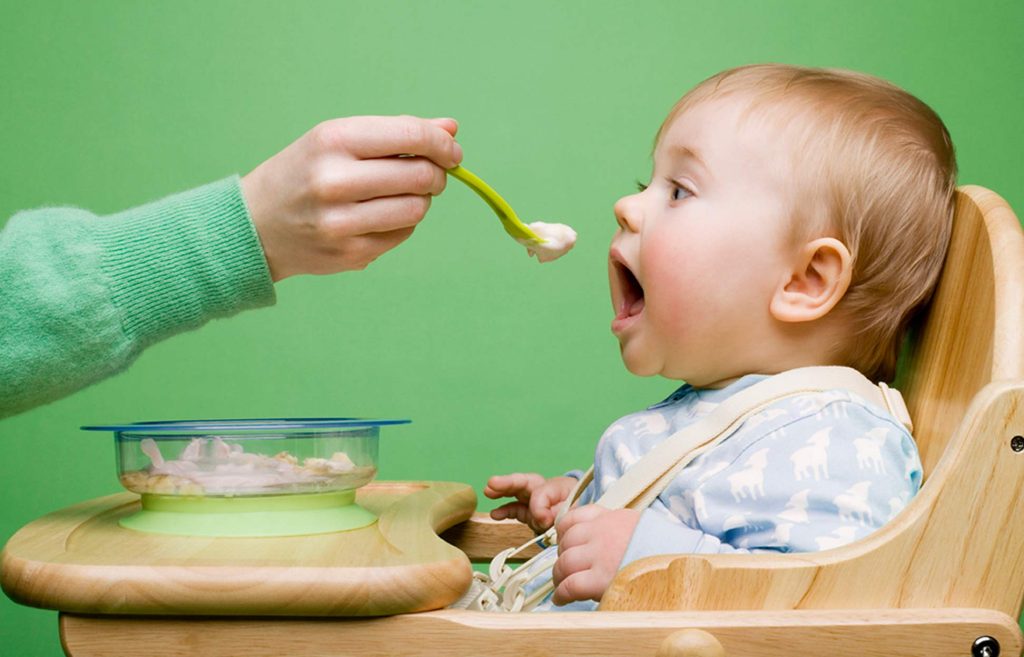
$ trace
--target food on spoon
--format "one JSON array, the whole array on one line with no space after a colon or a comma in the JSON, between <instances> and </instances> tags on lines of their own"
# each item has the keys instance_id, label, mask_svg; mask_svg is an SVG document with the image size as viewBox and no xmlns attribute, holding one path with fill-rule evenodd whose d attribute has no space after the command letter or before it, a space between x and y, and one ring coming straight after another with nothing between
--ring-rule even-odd
<instances>
[{"instance_id":1,"label":"food on spoon","mask_svg":"<svg viewBox=\"0 0 1024 657\"><path fill-rule=\"evenodd\" d=\"M526 247L529 254L537 257L540 263L548 262L560 257L569 251L575 244L578 234L568 225L539 222L528 223L528 227L544 241L538 244L530 240L517 238L518 242Z\"/></svg>"}]
</instances>

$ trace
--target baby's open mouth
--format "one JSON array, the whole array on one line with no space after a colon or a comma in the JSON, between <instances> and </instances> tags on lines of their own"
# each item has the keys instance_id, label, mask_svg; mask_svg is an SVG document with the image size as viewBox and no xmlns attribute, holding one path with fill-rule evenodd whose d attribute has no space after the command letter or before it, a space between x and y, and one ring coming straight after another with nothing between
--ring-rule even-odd
<instances>
[{"instance_id":1,"label":"baby's open mouth","mask_svg":"<svg viewBox=\"0 0 1024 657\"><path fill-rule=\"evenodd\" d=\"M615 258L612 262L614 271L618 281L618 290L620 298L616 310L616 319L623 319L635 316L642 312L645 304L644 291L637 278L625 264Z\"/></svg>"}]
</instances>

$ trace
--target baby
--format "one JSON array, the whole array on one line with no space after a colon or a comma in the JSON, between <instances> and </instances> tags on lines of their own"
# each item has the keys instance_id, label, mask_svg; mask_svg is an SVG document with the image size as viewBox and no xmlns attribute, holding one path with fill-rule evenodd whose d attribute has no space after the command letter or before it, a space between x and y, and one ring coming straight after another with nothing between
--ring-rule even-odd
<instances>
[{"instance_id":1,"label":"baby","mask_svg":"<svg viewBox=\"0 0 1024 657\"><path fill-rule=\"evenodd\" d=\"M848 71L759 64L725 71L699 84L676 104L657 133L652 181L614 205L619 228L609 250L609 278L615 316L611 324L627 368L634 374L687 381L666 400L612 423L597 445L593 481L558 526L558 562L537 579L553 578L555 592L540 608L594 609L618 569L641 557L668 553L801 552L829 549L864 537L898 513L921 486L921 466L912 437L896 418L852 392L839 389L784 398L749 418L715 448L690 462L646 510L607 509L592 503L640 457L670 435L706 415L724 400L773 374L804 366L841 365L855 368L875 382L892 380L904 331L916 311L929 299L940 270L950 233L956 168L950 137L938 116L920 100L880 79ZM549 478L519 473L490 478L484 493L491 498L516 497L490 513L494 519L517 518L539 532L550 527L579 475Z\"/></svg>"}]
</instances>

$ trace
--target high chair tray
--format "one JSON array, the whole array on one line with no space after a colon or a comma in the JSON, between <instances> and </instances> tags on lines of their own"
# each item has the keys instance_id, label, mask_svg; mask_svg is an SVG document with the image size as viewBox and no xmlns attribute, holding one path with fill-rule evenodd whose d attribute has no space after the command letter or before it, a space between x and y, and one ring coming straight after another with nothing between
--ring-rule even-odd
<instances>
[{"instance_id":1,"label":"high chair tray","mask_svg":"<svg viewBox=\"0 0 1024 657\"><path fill-rule=\"evenodd\" d=\"M356 502L379 517L378 522L361 529L317 535L265 538L214 538L148 534L120 527L117 520L139 509L139 497L129 492L102 497L51 513L21 528L3 550L0 583L9 597L22 604L71 612L109 614L180 614L307 616L364 616L393 614L442 608L458 599L468 587L472 576L470 562L463 552L439 538L438 533L472 516L477 496L468 485L443 482L373 482L358 491Z\"/></svg>"}]
</instances>

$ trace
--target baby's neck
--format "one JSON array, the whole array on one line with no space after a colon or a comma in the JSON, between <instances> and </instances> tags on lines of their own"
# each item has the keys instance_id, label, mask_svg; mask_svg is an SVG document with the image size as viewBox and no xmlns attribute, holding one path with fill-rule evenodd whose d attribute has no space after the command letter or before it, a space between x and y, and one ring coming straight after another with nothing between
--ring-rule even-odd
<instances>
[{"instance_id":1,"label":"baby's neck","mask_svg":"<svg viewBox=\"0 0 1024 657\"><path fill-rule=\"evenodd\" d=\"M798 351L782 351L773 353L770 363L752 361L746 364L738 364L734 367L714 372L708 372L703 376L696 376L691 379L684 379L695 388L706 389L719 389L727 387L745 376L752 375L771 376L782 372L805 367L846 365L839 357L820 351L808 349L805 354Z\"/></svg>"},{"instance_id":2,"label":"baby's neck","mask_svg":"<svg viewBox=\"0 0 1024 657\"><path fill-rule=\"evenodd\" d=\"M709 383L700 385L694 385L694 387L702 389L722 389L742 378L741 376L734 376Z\"/></svg>"}]
</instances>

